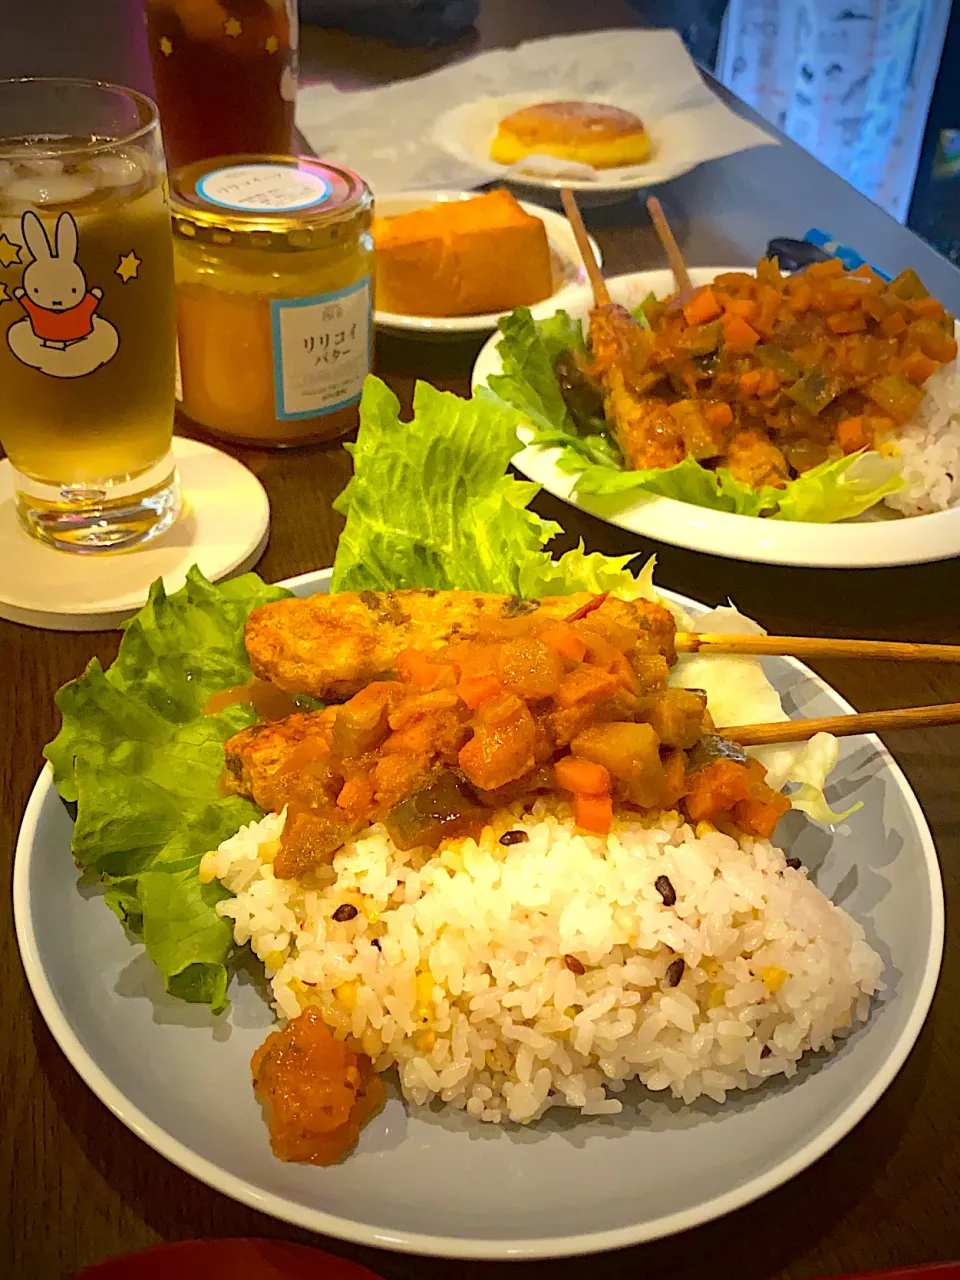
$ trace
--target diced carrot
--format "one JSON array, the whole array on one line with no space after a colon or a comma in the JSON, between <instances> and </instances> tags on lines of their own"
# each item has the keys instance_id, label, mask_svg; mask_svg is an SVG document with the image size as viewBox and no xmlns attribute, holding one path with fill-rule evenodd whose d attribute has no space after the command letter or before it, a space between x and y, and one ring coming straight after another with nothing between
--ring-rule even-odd
<instances>
[{"instance_id":1,"label":"diced carrot","mask_svg":"<svg viewBox=\"0 0 960 1280\"><path fill-rule=\"evenodd\" d=\"M940 363L948 363L957 357L958 345L955 337L945 332L939 332L934 340L931 334L925 344L925 353Z\"/></svg>"},{"instance_id":2,"label":"diced carrot","mask_svg":"<svg viewBox=\"0 0 960 1280\"><path fill-rule=\"evenodd\" d=\"M591 665L583 665L568 675L555 696L555 701L559 707L571 707L579 703L597 701L614 696L620 686L620 680L616 675Z\"/></svg>"},{"instance_id":3,"label":"diced carrot","mask_svg":"<svg viewBox=\"0 0 960 1280\"><path fill-rule=\"evenodd\" d=\"M570 756L566 756L557 761L554 767L556 778L560 787L575 794L593 795L604 795L610 793L610 774L604 766L591 761Z\"/></svg>"},{"instance_id":4,"label":"diced carrot","mask_svg":"<svg viewBox=\"0 0 960 1280\"><path fill-rule=\"evenodd\" d=\"M722 322L724 340L728 348L733 351L748 351L760 341L760 334L745 321L734 315L726 315Z\"/></svg>"},{"instance_id":5,"label":"diced carrot","mask_svg":"<svg viewBox=\"0 0 960 1280\"><path fill-rule=\"evenodd\" d=\"M791 806L788 798L767 788L769 795L762 799L751 797L738 802L733 808L732 816L735 823L742 831L767 839L771 837L781 817Z\"/></svg>"},{"instance_id":6,"label":"diced carrot","mask_svg":"<svg viewBox=\"0 0 960 1280\"><path fill-rule=\"evenodd\" d=\"M479 705L487 699L505 693L504 687L498 677L493 675L463 678L456 687L456 691L463 702L472 709L476 709Z\"/></svg>"},{"instance_id":7,"label":"diced carrot","mask_svg":"<svg viewBox=\"0 0 960 1280\"><path fill-rule=\"evenodd\" d=\"M581 794L574 795L574 815L577 826L592 833L604 835L609 833L612 825L613 809L612 799L609 795L601 796Z\"/></svg>"},{"instance_id":8,"label":"diced carrot","mask_svg":"<svg viewBox=\"0 0 960 1280\"><path fill-rule=\"evenodd\" d=\"M845 334L860 331L866 328L866 318L862 310L858 309L839 312L829 315L826 322L831 331L838 334Z\"/></svg>"},{"instance_id":9,"label":"diced carrot","mask_svg":"<svg viewBox=\"0 0 960 1280\"><path fill-rule=\"evenodd\" d=\"M805 281L801 280L796 283L790 294L790 305L793 311L799 314L804 313L809 310L812 298L812 292L809 285Z\"/></svg>"},{"instance_id":10,"label":"diced carrot","mask_svg":"<svg viewBox=\"0 0 960 1280\"><path fill-rule=\"evenodd\" d=\"M584 642L568 624L560 623L543 632L539 635L540 640L562 657L577 662L582 661L586 653L586 646Z\"/></svg>"},{"instance_id":11,"label":"diced carrot","mask_svg":"<svg viewBox=\"0 0 960 1280\"><path fill-rule=\"evenodd\" d=\"M840 259L832 257L823 261L817 262L807 269L807 274L818 279L830 279L845 275L846 268Z\"/></svg>"},{"instance_id":12,"label":"diced carrot","mask_svg":"<svg viewBox=\"0 0 960 1280\"><path fill-rule=\"evenodd\" d=\"M362 809L369 805L373 798L374 790L372 783L367 777L359 775L345 781L337 797L336 806L342 809Z\"/></svg>"},{"instance_id":13,"label":"diced carrot","mask_svg":"<svg viewBox=\"0 0 960 1280\"><path fill-rule=\"evenodd\" d=\"M608 590L595 596L570 614L565 619L568 623L580 620L584 618L597 609L601 607L610 594Z\"/></svg>"},{"instance_id":14,"label":"diced carrot","mask_svg":"<svg viewBox=\"0 0 960 1280\"><path fill-rule=\"evenodd\" d=\"M690 790L683 803L688 815L693 821L710 820L718 814L728 811L737 803L749 797L750 791L748 770L735 761L718 760L690 775Z\"/></svg>"},{"instance_id":15,"label":"diced carrot","mask_svg":"<svg viewBox=\"0 0 960 1280\"><path fill-rule=\"evenodd\" d=\"M433 660L433 655L414 648L406 648L398 655L395 664L398 673L408 681L428 689L455 685L457 678L456 670L451 664L438 663Z\"/></svg>"},{"instance_id":16,"label":"diced carrot","mask_svg":"<svg viewBox=\"0 0 960 1280\"><path fill-rule=\"evenodd\" d=\"M881 281L881 277L879 277L874 269L867 263L862 263L848 274L854 277L871 279Z\"/></svg>"},{"instance_id":17,"label":"diced carrot","mask_svg":"<svg viewBox=\"0 0 960 1280\"><path fill-rule=\"evenodd\" d=\"M728 403L721 401L709 406L704 412L704 418L708 425L715 428L723 428L730 425L733 420L733 413Z\"/></svg>"},{"instance_id":18,"label":"diced carrot","mask_svg":"<svg viewBox=\"0 0 960 1280\"><path fill-rule=\"evenodd\" d=\"M739 388L742 395L750 396L758 394L761 383L761 369L750 369L739 377Z\"/></svg>"},{"instance_id":19,"label":"diced carrot","mask_svg":"<svg viewBox=\"0 0 960 1280\"><path fill-rule=\"evenodd\" d=\"M762 297L759 312L753 321L754 328L761 333L767 335L771 333L778 316L783 299L779 290L769 286L763 286L761 291Z\"/></svg>"},{"instance_id":20,"label":"diced carrot","mask_svg":"<svg viewBox=\"0 0 960 1280\"><path fill-rule=\"evenodd\" d=\"M931 317L938 318L942 316L944 312L943 306L936 298L929 296L923 298L915 299L908 302L909 309L916 317Z\"/></svg>"},{"instance_id":21,"label":"diced carrot","mask_svg":"<svg viewBox=\"0 0 960 1280\"><path fill-rule=\"evenodd\" d=\"M714 292L710 286L702 286L683 308L683 314L689 326L696 326L707 323L719 317L722 313L722 307Z\"/></svg>"},{"instance_id":22,"label":"diced carrot","mask_svg":"<svg viewBox=\"0 0 960 1280\"><path fill-rule=\"evenodd\" d=\"M912 351L903 361L902 373L909 380L918 385L926 381L939 367L938 362L918 351Z\"/></svg>"},{"instance_id":23,"label":"diced carrot","mask_svg":"<svg viewBox=\"0 0 960 1280\"><path fill-rule=\"evenodd\" d=\"M752 321L757 312L757 302L752 299L729 298L724 300L724 309L726 313L738 316L748 322Z\"/></svg>"},{"instance_id":24,"label":"diced carrot","mask_svg":"<svg viewBox=\"0 0 960 1280\"><path fill-rule=\"evenodd\" d=\"M886 337L895 337L904 331L907 326L907 322L901 311L893 311L884 318L881 323L881 327L883 332Z\"/></svg>"},{"instance_id":25,"label":"diced carrot","mask_svg":"<svg viewBox=\"0 0 960 1280\"><path fill-rule=\"evenodd\" d=\"M859 415L841 420L837 425L836 430L837 441L845 454L850 454L867 447L870 441L866 432L864 418Z\"/></svg>"},{"instance_id":26,"label":"diced carrot","mask_svg":"<svg viewBox=\"0 0 960 1280\"><path fill-rule=\"evenodd\" d=\"M850 454L868 446L869 441L865 429L864 418L860 415L841 420L837 425L836 430L837 440L845 454Z\"/></svg>"},{"instance_id":27,"label":"diced carrot","mask_svg":"<svg viewBox=\"0 0 960 1280\"><path fill-rule=\"evenodd\" d=\"M780 379L776 371L770 368L766 368L761 371L760 383L758 389L758 395L762 397L770 396L776 393L780 386Z\"/></svg>"}]
</instances>

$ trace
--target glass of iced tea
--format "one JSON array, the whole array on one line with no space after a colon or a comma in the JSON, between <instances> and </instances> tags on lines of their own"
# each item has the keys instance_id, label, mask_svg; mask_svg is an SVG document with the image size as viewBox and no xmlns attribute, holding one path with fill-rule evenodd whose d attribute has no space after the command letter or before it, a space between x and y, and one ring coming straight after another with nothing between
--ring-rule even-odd
<instances>
[{"instance_id":1,"label":"glass of iced tea","mask_svg":"<svg viewBox=\"0 0 960 1280\"><path fill-rule=\"evenodd\" d=\"M167 155L171 170L201 159L244 153L289 154L292 150L298 63L298 0L145 0L149 47Z\"/></svg>"},{"instance_id":2,"label":"glass of iced tea","mask_svg":"<svg viewBox=\"0 0 960 1280\"><path fill-rule=\"evenodd\" d=\"M19 517L29 533L65 551L98 552L131 548L171 526L179 510L179 486L171 448L175 400L175 307L171 233L162 145L155 106L147 98L122 87L77 80L0 80L0 441L13 467Z\"/></svg>"}]
</instances>

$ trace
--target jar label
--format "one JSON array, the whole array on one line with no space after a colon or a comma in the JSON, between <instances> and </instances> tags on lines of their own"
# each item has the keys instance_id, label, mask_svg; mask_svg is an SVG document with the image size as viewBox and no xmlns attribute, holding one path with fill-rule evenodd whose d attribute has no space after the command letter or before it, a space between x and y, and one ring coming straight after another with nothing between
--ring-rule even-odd
<instances>
[{"instance_id":1,"label":"jar label","mask_svg":"<svg viewBox=\"0 0 960 1280\"><path fill-rule=\"evenodd\" d=\"M267 164L251 164L227 167L205 174L196 184L196 192L207 201L225 208L270 213L290 212L321 204L328 200L333 190L332 184L319 174L285 165Z\"/></svg>"},{"instance_id":2,"label":"jar label","mask_svg":"<svg viewBox=\"0 0 960 1280\"><path fill-rule=\"evenodd\" d=\"M357 401L371 364L371 301L370 278L365 276L361 281L340 291L301 299L275 299L271 301L276 416L278 420L302 419L334 411Z\"/></svg>"}]
</instances>

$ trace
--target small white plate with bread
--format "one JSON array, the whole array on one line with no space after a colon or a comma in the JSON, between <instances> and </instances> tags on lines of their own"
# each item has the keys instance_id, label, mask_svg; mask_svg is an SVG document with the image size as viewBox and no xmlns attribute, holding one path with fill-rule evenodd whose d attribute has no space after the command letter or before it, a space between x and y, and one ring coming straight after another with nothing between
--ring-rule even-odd
<instances>
[{"instance_id":1,"label":"small white plate with bread","mask_svg":"<svg viewBox=\"0 0 960 1280\"><path fill-rule=\"evenodd\" d=\"M703 160L697 105L643 120L624 103L556 97L544 101L541 91L486 98L460 105L437 119L433 140L451 154L489 175L492 179L557 200L562 186L575 190L582 205L606 204L623 199L638 190L659 185L695 167Z\"/></svg>"},{"instance_id":2,"label":"small white plate with bread","mask_svg":"<svg viewBox=\"0 0 960 1280\"><path fill-rule=\"evenodd\" d=\"M453 338L495 331L501 317L518 307L549 301L562 308L570 292L587 280L571 227L562 215L534 204L519 201L507 191L420 190L376 196L373 234L375 250L375 323L381 330L441 338ZM602 260L598 245L590 240L598 266Z\"/></svg>"}]
</instances>

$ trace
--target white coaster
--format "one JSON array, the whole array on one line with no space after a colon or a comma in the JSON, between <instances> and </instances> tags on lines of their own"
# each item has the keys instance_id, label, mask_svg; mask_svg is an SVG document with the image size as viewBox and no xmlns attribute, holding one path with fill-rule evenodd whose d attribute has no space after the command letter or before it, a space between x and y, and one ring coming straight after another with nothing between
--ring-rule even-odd
<instances>
[{"instance_id":1,"label":"white coaster","mask_svg":"<svg viewBox=\"0 0 960 1280\"><path fill-rule=\"evenodd\" d=\"M164 534L132 551L100 554L75 554L56 550L27 535L16 516L12 467L8 461L0 462L0 618L49 630L86 631L114 628L144 605L152 582L162 576L168 594L182 587L188 569L195 563L209 580L216 581L253 567L266 548L269 526L269 500L259 480L239 462L211 446L186 438L174 437L173 448L181 481L183 505L176 523Z\"/></svg>"}]
</instances>

